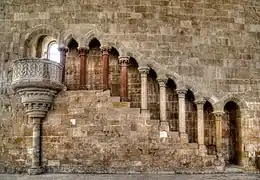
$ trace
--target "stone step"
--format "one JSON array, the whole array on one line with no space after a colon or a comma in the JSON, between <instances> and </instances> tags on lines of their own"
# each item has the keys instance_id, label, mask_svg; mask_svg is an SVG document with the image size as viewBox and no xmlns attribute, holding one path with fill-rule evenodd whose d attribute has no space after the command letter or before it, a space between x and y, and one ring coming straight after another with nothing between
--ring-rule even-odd
<instances>
[{"instance_id":1,"label":"stone step","mask_svg":"<svg viewBox=\"0 0 260 180\"><path fill-rule=\"evenodd\" d=\"M180 139L179 132L171 131L167 133L169 134L168 135L169 137L178 141L180 141Z\"/></svg>"},{"instance_id":2,"label":"stone step","mask_svg":"<svg viewBox=\"0 0 260 180\"><path fill-rule=\"evenodd\" d=\"M226 165L224 172L227 173L243 173L244 172L243 167L236 165L228 165L227 167Z\"/></svg>"},{"instance_id":3,"label":"stone step","mask_svg":"<svg viewBox=\"0 0 260 180\"><path fill-rule=\"evenodd\" d=\"M114 96L110 97L110 100L108 101L113 102L120 102L120 97Z\"/></svg>"},{"instance_id":4,"label":"stone step","mask_svg":"<svg viewBox=\"0 0 260 180\"><path fill-rule=\"evenodd\" d=\"M129 108L120 108L120 112L126 114L133 114L140 115L140 108L133 108L127 107Z\"/></svg>"},{"instance_id":5,"label":"stone step","mask_svg":"<svg viewBox=\"0 0 260 180\"><path fill-rule=\"evenodd\" d=\"M113 108L130 108L130 102L112 102Z\"/></svg>"},{"instance_id":6,"label":"stone step","mask_svg":"<svg viewBox=\"0 0 260 180\"><path fill-rule=\"evenodd\" d=\"M160 124L160 120L158 119L159 120L155 119L150 120L152 119L148 120L145 122L149 125L153 125L154 127L154 125L159 126Z\"/></svg>"}]
</instances>

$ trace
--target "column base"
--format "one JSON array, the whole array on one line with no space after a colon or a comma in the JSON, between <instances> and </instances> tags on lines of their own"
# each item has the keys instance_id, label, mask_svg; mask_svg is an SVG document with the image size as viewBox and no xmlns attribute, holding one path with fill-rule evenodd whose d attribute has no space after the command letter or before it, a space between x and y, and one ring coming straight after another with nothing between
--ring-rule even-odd
<instances>
[{"instance_id":1,"label":"column base","mask_svg":"<svg viewBox=\"0 0 260 180\"><path fill-rule=\"evenodd\" d=\"M160 131L164 131L169 132L169 123L167 122L161 122L160 125Z\"/></svg>"},{"instance_id":2,"label":"column base","mask_svg":"<svg viewBox=\"0 0 260 180\"><path fill-rule=\"evenodd\" d=\"M186 133L180 132L179 136L180 134L180 140L182 144L187 144L188 142L188 134Z\"/></svg>"},{"instance_id":3,"label":"column base","mask_svg":"<svg viewBox=\"0 0 260 180\"><path fill-rule=\"evenodd\" d=\"M205 145L203 144L199 144L199 152L201 156L206 156L207 153L207 149Z\"/></svg>"},{"instance_id":4,"label":"column base","mask_svg":"<svg viewBox=\"0 0 260 180\"><path fill-rule=\"evenodd\" d=\"M38 168L32 168L28 169L28 174L31 175L38 175L43 173L43 171L41 167L36 167Z\"/></svg>"}]
</instances>

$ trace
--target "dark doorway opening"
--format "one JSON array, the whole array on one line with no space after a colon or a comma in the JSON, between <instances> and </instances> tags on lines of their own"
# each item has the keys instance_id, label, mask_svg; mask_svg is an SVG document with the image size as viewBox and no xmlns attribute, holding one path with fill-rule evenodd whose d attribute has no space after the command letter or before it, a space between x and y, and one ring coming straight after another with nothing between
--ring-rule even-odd
<instances>
[{"instance_id":1,"label":"dark doorway opening","mask_svg":"<svg viewBox=\"0 0 260 180\"><path fill-rule=\"evenodd\" d=\"M223 152L224 150L226 164L231 164L240 165L241 159L241 137L240 126L241 128L240 122L241 124L240 117L241 115L239 106L238 106L235 102L231 101L227 103L226 104L224 108L225 114L223 122L223 134L222 132L223 138Z\"/></svg>"}]
</instances>

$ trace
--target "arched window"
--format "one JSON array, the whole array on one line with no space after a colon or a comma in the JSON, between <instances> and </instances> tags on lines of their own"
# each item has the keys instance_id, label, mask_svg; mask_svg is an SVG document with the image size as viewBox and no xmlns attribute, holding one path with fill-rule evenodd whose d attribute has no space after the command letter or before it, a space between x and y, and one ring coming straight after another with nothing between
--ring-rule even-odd
<instances>
[{"instance_id":1,"label":"arched window","mask_svg":"<svg viewBox=\"0 0 260 180\"><path fill-rule=\"evenodd\" d=\"M51 42L50 44L49 42L47 53L47 58L51 60L59 63L60 61L60 52L58 50L58 44L55 42Z\"/></svg>"}]
</instances>

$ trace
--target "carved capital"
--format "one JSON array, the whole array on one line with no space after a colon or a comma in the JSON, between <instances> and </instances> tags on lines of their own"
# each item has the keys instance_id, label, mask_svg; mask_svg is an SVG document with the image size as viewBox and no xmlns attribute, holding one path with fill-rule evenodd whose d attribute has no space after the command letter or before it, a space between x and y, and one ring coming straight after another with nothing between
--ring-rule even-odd
<instances>
[{"instance_id":1,"label":"carved capital","mask_svg":"<svg viewBox=\"0 0 260 180\"><path fill-rule=\"evenodd\" d=\"M127 66L129 63L130 59L131 58L127 56L125 57L119 57L119 64L121 64L121 66Z\"/></svg>"},{"instance_id":2,"label":"carved capital","mask_svg":"<svg viewBox=\"0 0 260 180\"><path fill-rule=\"evenodd\" d=\"M138 69L140 74L143 75L143 74L146 75L149 73L150 68L148 67L139 67Z\"/></svg>"},{"instance_id":3,"label":"carved capital","mask_svg":"<svg viewBox=\"0 0 260 180\"><path fill-rule=\"evenodd\" d=\"M111 52L112 47L110 46L102 46L101 49L102 55L109 55L110 50Z\"/></svg>"},{"instance_id":4,"label":"carved capital","mask_svg":"<svg viewBox=\"0 0 260 180\"><path fill-rule=\"evenodd\" d=\"M63 53L67 53L68 52L68 48L64 46L59 46L61 47L58 47L59 52Z\"/></svg>"},{"instance_id":5,"label":"carved capital","mask_svg":"<svg viewBox=\"0 0 260 180\"><path fill-rule=\"evenodd\" d=\"M197 100L195 102L197 106L197 109L203 109L204 107L204 105L206 101L207 100L201 99Z\"/></svg>"},{"instance_id":6,"label":"carved capital","mask_svg":"<svg viewBox=\"0 0 260 180\"><path fill-rule=\"evenodd\" d=\"M50 90L33 88L28 88L30 89L22 89L17 91L20 96L21 96L22 104L24 105L26 114L30 116L31 117L44 117L51 106L53 101L54 95L55 97L55 92Z\"/></svg>"},{"instance_id":7,"label":"carved capital","mask_svg":"<svg viewBox=\"0 0 260 180\"><path fill-rule=\"evenodd\" d=\"M85 47L78 47L78 50L79 56L84 56L88 53L89 49Z\"/></svg>"},{"instance_id":8,"label":"carved capital","mask_svg":"<svg viewBox=\"0 0 260 180\"><path fill-rule=\"evenodd\" d=\"M179 98L185 98L186 92L187 94L187 89L177 89L176 91L177 93Z\"/></svg>"},{"instance_id":9,"label":"carved capital","mask_svg":"<svg viewBox=\"0 0 260 180\"><path fill-rule=\"evenodd\" d=\"M222 111L217 111L213 112L213 113L216 119L216 121L221 121L223 118L224 112Z\"/></svg>"},{"instance_id":10,"label":"carved capital","mask_svg":"<svg viewBox=\"0 0 260 180\"><path fill-rule=\"evenodd\" d=\"M168 79L157 79L158 82L160 87L166 87L166 82L167 84Z\"/></svg>"}]
</instances>

